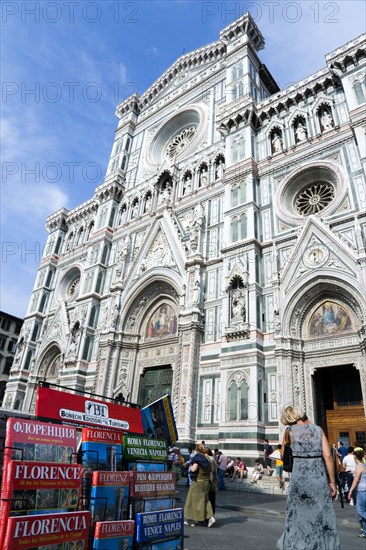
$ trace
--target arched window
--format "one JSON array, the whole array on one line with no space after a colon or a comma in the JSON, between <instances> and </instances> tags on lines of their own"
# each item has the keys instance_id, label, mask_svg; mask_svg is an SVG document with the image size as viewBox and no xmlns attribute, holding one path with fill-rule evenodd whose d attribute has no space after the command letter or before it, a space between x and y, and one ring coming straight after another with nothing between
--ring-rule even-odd
<instances>
[{"instance_id":1,"label":"arched window","mask_svg":"<svg viewBox=\"0 0 366 550\"><path fill-rule=\"evenodd\" d=\"M238 158L238 147L237 142L236 140L232 142L231 151L232 149L232 161L233 163L237 162Z\"/></svg>"},{"instance_id":2,"label":"arched window","mask_svg":"<svg viewBox=\"0 0 366 550\"><path fill-rule=\"evenodd\" d=\"M76 246L80 245L82 243L84 231L84 227L82 225L79 230L77 236L76 242Z\"/></svg>"},{"instance_id":3,"label":"arched window","mask_svg":"<svg viewBox=\"0 0 366 550\"><path fill-rule=\"evenodd\" d=\"M46 306L47 298L47 294L45 293L43 293L40 304L39 311L40 313L44 312Z\"/></svg>"},{"instance_id":4,"label":"arched window","mask_svg":"<svg viewBox=\"0 0 366 550\"><path fill-rule=\"evenodd\" d=\"M127 157L128 156L124 155L123 156L121 164L121 169L124 170L126 169Z\"/></svg>"},{"instance_id":5,"label":"arched window","mask_svg":"<svg viewBox=\"0 0 366 550\"><path fill-rule=\"evenodd\" d=\"M99 226L100 228L104 226L106 222L107 212L107 207L105 206L101 209L100 213L99 222Z\"/></svg>"},{"instance_id":6,"label":"arched window","mask_svg":"<svg viewBox=\"0 0 366 550\"><path fill-rule=\"evenodd\" d=\"M231 222L231 238L232 242L234 242L238 241L239 237L239 223L238 218L233 218Z\"/></svg>"},{"instance_id":7,"label":"arched window","mask_svg":"<svg viewBox=\"0 0 366 550\"><path fill-rule=\"evenodd\" d=\"M40 323L36 322L33 328L32 334L31 337L31 341L35 342L37 340L39 332L40 327Z\"/></svg>"},{"instance_id":8,"label":"arched window","mask_svg":"<svg viewBox=\"0 0 366 550\"><path fill-rule=\"evenodd\" d=\"M114 206L111 211L111 212L108 224L109 227L113 227L115 218L116 210L116 209Z\"/></svg>"},{"instance_id":9,"label":"arched window","mask_svg":"<svg viewBox=\"0 0 366 550\"><path fill-rule=\"evenodd\" d=\"M234 207L238 205L238 200L239 194L238 187L235 185L234 185L231 190L231 205Z\"/></svg>"},{"instance_id":10,"label":"arched window","mask_svg":"<svg viewBox=\"0 0 366 550\"><path fill-rule=\"evenodd\" d=\"M240 420L247 420L248 418L248 394L249 390L247 382L244 380L241 385L240 390Z\"/></svg>"},{"instance_id":11,"label":"arched window","mask_svg":"<svg viewBox=\"0 0 366 550\"><path fill-rule=\"evenodd\" d=\"M257 411L258 421L263 421L263 405L262 398L263 400L262 394L263 396L263 383L261 378L258 382L257 391Z\"/></svg>"},{"instance_id":12,"label":"arched window","mask_svg":"<svg viewBox=\"0 0 366 550\"><path fill-rule=\"evenodd\" d=\"M127 205L125 204L123 204L120 209L119 214L119 215L118 225L122 225L121 224L126 222L127 214Z\"/></svg>"},{"instance_id":13,"label":"arched window","mask_svg":"<svg viewBox=\"0 0 366 550\"><path fill-rule=\"evenodd\" d=\"M42 286L43 286L46 270L42 270L39 272L38 279L36 287L38 288Z\"/></svg>"},{"instance_id":14,"label":"arched window","mask_svg":"<svg viewBox=\"0 0 366 550\"><path fill-rule=\"evenodd\" d=\"M242 204L246 202L246 182L244 181L243 180L240 184L240 203Z\"/></svg>"},{"instance_id":15,"label":"arched window","mask_svg":"<svg viewBox=\"0 0 366 550\"><path fill-rule=\"evenodd\" d=\"M95 328L97 323L98 318L99 308L97 305L93 305L91 311L89 321L89 326L93 328Z\"/></svg>"},{"instance_id":16,"label":"arched window","mask_svg":"<svg viewBox=\"0 0 366 550\"><path fill-rule=\"evenodd\" d=\"M364 83L358 80L354 82L353 87L356 97L358 105L365 103L366 99L366 79L365 77Z\"/></svg>"},{"instance_id":17,"label":"arched window","mask_svg":"<svg viewBox=\"0 0 366 550\"><path fill-rule=\"evenodd\" d=\"M85 340L84 347L82 355L82 360L86 361L90 361L91 354L92 350L92 337L90 336L86 336Z\"/></svg>"},{"instance_id":18,"label":"arched window","mask_svg":"<svg viewBox=\"0 0 366 550\"><path fill-rule=\"evenodd\" d=\"M229 390L229 420L233 421L237 419L237 414L238 402L237 404L238 396L238 388L237 384L234 380L230 385Z\"/></svg>"},{"instance_id":19,"label":"arched window","mask_svg":"<svg viewBox=\"0 0 366 550\"><path fill-rule=\"evenodd\" d=\"M245 214L243 214L240 219L240 239L244 239L247 238L247 218Z\"/></svg>"},{"instance_id":20,"label":"arched window","mask_svg":"<svg viewBox=\"0 0 366 550\"><path fill-rule=\"evenodd\" d=\"M103 293L104 277L104 272L99 272L96 285L95 291L96 293L101 294Z\"/></svg>"},{"instance_id":21,"label":"arched window","mask_svg":"<svg viewBox=\"0 0 366 550\"><path fill-rule=\"evenodd\" d=\"M93 221L89 224L86 237L87 242L90 238L90 236L94 228L94 221Z\"/></svg>"},{"instance_id":22,"label":"arched window","mask_svg":"<svg viewBox=\"0 0 366 550\"><path fill-rule=\"evenodd\" d=\"M103 248L103 254L102 252L101 262L103 265L107 265L108 263L110 248L110 244L105 244Z\"/></svg>"},{"instance_id":23,"label":"arched window","mask_svg":"<svg viewBox=\"0 0 366 550\"><path fill-rule=\"evenodd\" d=\"M60 251L62 243L62 238L60 235L57 240L56 246L55 249L55 254L58 255Z\"/></svg>"},{"instance_id":24,"label":"arched window","mask_svg":"<svg viewBox=\"0 0 366 550\"><path fill-rule=\"evenodd\" d=\"M262 301L260 296L257 296L256 301L256 310L257 324L257 328L260 329L262 328Z\"/></svg>"},{"instance_id":25,"label":"arched window","mask_svg":"<svg viewBox=\"0 0 366 550\"><path fill-rule=\"evenodd\" d=\"M32 350L29 350L27 353L26 359L24 365L24 369L28 371L31 364L32 358L33 353Z\"/></svg>"},{"instance_id":26,"label":"arched window","mask_svg":"<svg viewBox=\"0 0 366 550\"><path fill-rule=\"evenodd\" d=\"M54 274L54 270L53 269L49 269L45 286L48 288L50 288L53 278Z\"/></svg>"}]
</instances>

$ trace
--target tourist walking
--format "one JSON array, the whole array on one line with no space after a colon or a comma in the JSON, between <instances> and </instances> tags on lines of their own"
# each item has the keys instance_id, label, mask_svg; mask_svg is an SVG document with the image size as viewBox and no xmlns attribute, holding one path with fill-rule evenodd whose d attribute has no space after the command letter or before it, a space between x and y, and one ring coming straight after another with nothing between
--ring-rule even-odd
<instances>
[{"instance_id":1,"label":"tourist walking","mask_svg":"<svg viewBox=\"0 0 366 550\"><path fill-rule=\"evenodd\" d=\"M293 458L293 467L291 479L289 485L286 508L285 529L277 544L277 550L340 550L340 545L335 513L332 501L337 495L334 466L329 444L322 429L318 425L303 422L303 412L293 406L289 406L284 409L280 421L286 426L290 426L289 433L284 435L281 454L283 458L284 445L288 438L291 442ZM328 482L326 469L329 477Z\"/></svg>"},{"instance_id":2,"label":"tourist walking","mask_svg":"<svg viewBox=\"0 0 366 550\"><path fill-rule=\"evenodd\" d=\"M215 449L215 456L218 466L219 487L220 491L225 489L225 474L227 467L228 460L226 456L220 451L217 449Z\"/></svg>"},{"instance_id":3,"label":"tourist walking","mask_svg":"<svg viewBox=\"0 0 366 550\"><path fill-rule=\"evenodd\" d=\"M280 459L275 459L275 465L276 477L279 483L279 487L281 490L284 486L283 471L283 461ZM277 449L281 451L282 446L281 444L278 444Z\"/></svg>"},{"instance_id":4,"label":"tourist walking","mask_svg":"<svg viewBox=\"0 0 366 550\"><path fill-rule=\"evenodd\" d=\"M208 520L208 527L211 527L215 522L214 516L211 503L209 499L210 479L210 462L207 455L208 450L204 445L200 444L196 446L196 455L192 458L190 467L191 473L192 483L189 489L184 509L185 524L194 527L197 522Z\"/></svg>"},{"instance_id":5,"label":"tourist walking","mask_svg":"<svg viewBox=\"0 0 366 550\"><path fill-rule=\"evenodd\" d=\"M366 539L366 466L363 462L365 452L361 449L354 449L354 456L356 464L356 468L353 481L347 498L350 500L355 496L357 490L356 509L357 513L362 529L359 537Z\"/></svg>"},{"instance_id":6,"label":"tourist walking","mask_svg":"<svg viewBox=\"0 0 366 550\"><path fill-rule=\"evenodd\" d=\"M207 457L210 462L210 482L209 495L209 499L211 503L213 511L213 515L215 515L216 503L216 494L218 490L219 485L219 481L217 472L218 468L217 463L210 448L207 448ZM210 526L212 526L212 522Z\"/></svg>"}]
</instances>

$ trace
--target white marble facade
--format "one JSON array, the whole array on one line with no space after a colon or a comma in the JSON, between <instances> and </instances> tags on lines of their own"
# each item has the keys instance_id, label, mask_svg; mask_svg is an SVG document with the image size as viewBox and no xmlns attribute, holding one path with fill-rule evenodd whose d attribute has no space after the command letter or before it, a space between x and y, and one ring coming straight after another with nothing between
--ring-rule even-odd
<instances>
[{"instance_id":1,"label":"white marble facade","mask_svg":"<svg viewBox=\"0 0 366 550\"><path fill-rule=\"evenodd\" d=\"M90 200L70 211L63 209L47 218L48 239L22 331L24 342L12 369L3 404L32 411L36 385L40 379L138 403L145 380L145 399L158 394L154 382L171 393L181 443L202 439L249 458L257 456L262 438L276 439L279 431L279 411L287 401L301 404L311 416L315 414L313 374L317 368L351 363L361 374L363 396L366 403L365 338L365 206L365 37L360 37L326 56L325 68L281 92L259 55L265 40L248 13L221 31L218 41L181 57L141 96L134 94L117 107L118 125L106 176Z\"/></svg>"}]
</instances>

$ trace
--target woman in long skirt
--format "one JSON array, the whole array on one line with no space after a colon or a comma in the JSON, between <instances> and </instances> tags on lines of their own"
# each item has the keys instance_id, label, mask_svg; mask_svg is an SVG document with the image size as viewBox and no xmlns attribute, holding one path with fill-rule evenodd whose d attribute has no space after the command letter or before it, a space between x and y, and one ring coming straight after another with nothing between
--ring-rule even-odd
<instances>
[{"instance_id":1,"label":"woman in long skirt","mask_svg":"<svg viewBox=\"0 0 366 550\"><path fill-rule=\"evenodd\" d=\"M196 455L192 458L190 468L192 483L189 490L184 510L185 525L195 526L196 522L208 520L208 527L211 527L215 522L212 506L209 499L210 479L210 463L207 457L208 450L204 445L200 444L196 446Z\"/></svg>"}]
</instances>

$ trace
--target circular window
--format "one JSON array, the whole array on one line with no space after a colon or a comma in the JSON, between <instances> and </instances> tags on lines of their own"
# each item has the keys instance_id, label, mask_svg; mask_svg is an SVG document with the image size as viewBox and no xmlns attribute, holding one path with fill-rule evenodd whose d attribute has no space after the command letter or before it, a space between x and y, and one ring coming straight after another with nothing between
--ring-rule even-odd
<instances>
[{"instance_id":1,"label":"circular window","mask_svg":"<svg viewBox=\"0 0 366 550\"><path fill-rule=\"evenodd\" d=\"M58 287L57 294L57 298L60 302L65 300L70 301L76 298L79 292L80 288L81 273L79 268L75 266L65 273L60 282Z\"/></svg>"},{"instance_id":2,"label":"circular window","mask_svg":"<svg viewBox=\"0 0 366 550\"><path fill-rule=\"evenodd\" d=\"M78 288L80 281L80 277L78 276L74 278L74 279L70 284L68 289L67 292L68 297L72 297L74 295Z\"/></svg>"},{"instance_id":3,"label":"circular window","mask_svg":"<svg viewBox=\"0 0 366 550\"><path fill-rule=\"evenodd\" d=\"M191 105L176 114L159 128L154 137L149 148L147 158L148 163L155 165L160 165L166 160L171 161L187 156L196 152L198 143L202 138L206 130L207 124L207 115L205 109L199 105Z\"/></svg>"},{"instance_id":4,"label":"circular window","mask_svg":"<svg viewBox=\"0 0 366 550\"><path fill-rule=\"evenodd\" d=\"M299 225L303 223L305 217L312 215L319 215L326 216L336 211L341 205L346 195L346 187L342 167L331 161L320 161L322 162L310 163L298 168L285 178L280 185L276 194L276 204L279 217L287 224Z\"/></svg>"},{"instance_id":5,"label":"circular window","mask_svg":"<svg viewBox=\"0 0 366 550\"><path fill-rule=\"evenodd\" d=\"M308 186L298 193L297 197L295 197L295 208L297 212L303 216L306 216L312 214L316 214L324 209L334 198L335 194L334 187L327 182L318 182Z\"/></svg>"}]
</instances>

